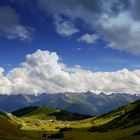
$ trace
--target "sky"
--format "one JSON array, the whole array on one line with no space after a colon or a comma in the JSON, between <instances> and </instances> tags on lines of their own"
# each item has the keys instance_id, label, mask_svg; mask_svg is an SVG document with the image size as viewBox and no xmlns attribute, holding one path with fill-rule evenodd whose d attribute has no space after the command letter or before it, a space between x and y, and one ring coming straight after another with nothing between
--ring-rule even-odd
<instances>
[{"instance_id":1,"label":"sky","mask_svg":"<svg viewBox=\"0 0 140 140\"><path fill-rule=\"evenodd\" d=\"M140 0L62 0L4 0L0 2L0 94L12 94L16 93L31 94L33 93L37 94L45 92L47 93L68 92L83 92L90 91L97 94L101 92L109 93L116 92L138 93L140 90Z\"/></svg>"}]
</instances>

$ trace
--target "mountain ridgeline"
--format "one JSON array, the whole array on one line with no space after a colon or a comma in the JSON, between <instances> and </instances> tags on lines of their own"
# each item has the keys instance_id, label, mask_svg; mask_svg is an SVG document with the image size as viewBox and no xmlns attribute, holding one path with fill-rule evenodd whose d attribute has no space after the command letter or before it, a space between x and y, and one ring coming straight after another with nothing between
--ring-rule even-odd
<instances>
[{"instance_id":1,"label":"mountain ridgeline","mask_svg":"<svg viewBox=\"0 0 140 140\"><path fill-rule=\"evenodd\" d=\"M18 109L30 106L39 106L41 105L50 107L55 108L60 108L60 109L78 113L83 114L96 115L100 115L106 113L119 107L135 101L139 99L140 99L140 96L136 95L126 94L127 93L118 94L120 93L115 93L108 95L102 93L98 95L90 92L85 92L87 93L62 93L52 94L44 93L37 96L33 95L25 95L21 94L17 95L0 95L0 110L4 111L11 112Z\"/></svg>"}]
</instances>

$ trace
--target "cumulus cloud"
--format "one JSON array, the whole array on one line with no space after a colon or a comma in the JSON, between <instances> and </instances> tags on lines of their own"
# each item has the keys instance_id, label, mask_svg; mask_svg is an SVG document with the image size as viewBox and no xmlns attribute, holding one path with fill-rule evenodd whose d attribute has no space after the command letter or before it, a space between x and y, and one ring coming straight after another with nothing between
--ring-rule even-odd
<instances>
[{"instance_id":1,"label":"cumulus cloud","mask_svg":"<svg viewBox=\"0 0 140 140\"><path fill-rule=\"evenodd\" d=\"M97 93L104 92L108 93L115 92L119 92L138 93L140 90L140 70L128 71L130 70L124 69L114 72L95 72L82 69L80 66L76 66L71 68L66 66L66 65L61 62L59 57L56 52L51 52L47 51L37 50L36 52L32 54L28 54L26 57L26 61L22 63L17 67L13 69L6 75L3 74L4 69L0 68L0 92L1 94L8 93L6 94L19 93L30 94L32 93L37 94L47 92L47 93L70 92L84 92L89 91L99 94Z\"/></svg>"},{"instance_id":2,"label":"cumulus cloud","mask_svg":"<svg viewBox=\"0 0 140 140\"><path fill-rule=\"evenodd\" d=\"M140 46L139 42L140 30L140 9L140 4L139 0L85 0L58 0L53 0L49 1L43 0L38 0L38 4L40 9L53 17L58 16L59 16L63 19L66 19L62 17L65 17L72 22L71 24L73 28L77 19L83 21L89 27L91 31L95 32L100 36L108 43L108 47L122 51L126 51L135 54L140 54ZM66 29L69 24L65 23L62 23L61 27L66 27ZM76 31L77 30L73 30L73 32ZM72 33L70 34L68 35L72 35Z\"/></svg>"},{"instance_id":3,"label":"cumulus cloud","mask_svg":"<svg viewBox=\"0 0 140 140\"><path fill-rule=\"evenodd\" d=\"M29 32L33 29L31 28L27 28L20 24L19 19L19 15L15 12L16 11L8 6L1 6L0 9L0 36L5 37L9 39L18 39L23 41L28 40L32 39L31 38L31 33Z\"/></svg>"},{"instance_id":4,"label":"cumulus cloud","mask_svg":"<svg viewBox=\"0 0 140 140\"><path fill-rule=\"evenodd\" d=\"M87 33L85 34L78 39L78 41L86 42L87 43L91 44L95 42L98 38L95 34L91 34Z\"/></svg>"},{"instance_id":5,"label":"cumulus cloud","mask_svg":"<svg viewBox=\"0 0 140 140\"><path fill-rule=\"evenodd\" d=\"M0 94L11 93L11 82L7 77L3 75L4 69L0 67Z\"/></svg>"}]
</instances>

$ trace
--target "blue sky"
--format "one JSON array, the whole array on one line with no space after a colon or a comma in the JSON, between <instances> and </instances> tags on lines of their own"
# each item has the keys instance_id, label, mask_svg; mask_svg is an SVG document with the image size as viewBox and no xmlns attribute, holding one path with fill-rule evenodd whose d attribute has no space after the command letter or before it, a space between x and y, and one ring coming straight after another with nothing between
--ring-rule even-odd
<instances>
[{"instance_id":1,"label":"blue sky","mask_svg":"<svg viewBox=\"0 0 140 140\"><path fill-rule=\"evenodd\" d=\"M81 41L77 41L77 38L87 33L92 34L96 32L88 27L84 21L75 21L78 28L79 28L80 32L73 34L69 36L62 36L56 32L53 16L49 15L49 10L48 15L43 11L37 9L30 1L27 3L16 1L11 1L7 0L0 2L0 6L3 7L7 6L13 9L19 17L19 23L23 26L34 29L31 32L31 40L21 40L17 37L16 39L9 39L2 35L1 34L0 41L0 65L7 71L16 66L20 63L25 60L26 54L32 53L39 49L44 50L48 50L53 52L57 52L61 57L63 62L69 66L79 65L85 69L96 71L115 71L124 68L131 70L139 68L139 64L140 56L139 54L133 54L133 53L108 47L108 45L105 40L100 38L96 41L92 43L88 43Z\"/></svg>"},{"instance_id":2,"label":"blue sky","mask_svg":"<svg viewBox=\"0 0 140 140\"><path fill-rule=\"evenodd\" d=\"M90 91L96 93L104 92L107 93L117 92L138 93L140 90L140 24L140 0L60 0L5 0L0 2L0 94L22 93L27 94L33 93L37 94L47 92L51 93L62 92L83 92Z\"/></svg>"}]
</instances>

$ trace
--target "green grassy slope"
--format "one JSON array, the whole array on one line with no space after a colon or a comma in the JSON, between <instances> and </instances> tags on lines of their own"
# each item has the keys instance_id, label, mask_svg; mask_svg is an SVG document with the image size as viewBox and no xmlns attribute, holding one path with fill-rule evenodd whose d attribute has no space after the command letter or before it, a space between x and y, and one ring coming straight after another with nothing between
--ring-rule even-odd
<instances>
[{"instance_id":1,"label":"green grassy slope","mask_svg":"<svg viewBox=\"0 0 140 140\"><path fill-rule=\"evenodd\" d=\"M42 140L43 139L41 133L36 131L26 131L20 130L20 124L19 126L18 121L20 121L20 120L13 116L7 116L7 114L2 112L0 112L0 140L40 140L38 139Z\"/></svg>"},{"instance_id":2,"label":"green grassy slope","mask_svg":"<svg viewBox=\"0 0 140 140\"><path fill-rule=\"evenodd\" d=\"M112 121L106 124L106 126L112 129L112 128L116 128L121 127L122 129L125 128L133 126L140 125L140 101L138 101L136 102L131 104L125 107L120 108L122 109L121 112L122 112L120 116Z\"/></svg>"},{"instance_id":3,"label":"green grassy slope","mask_svg":"<svg viewBox=\"0 0 140 140\"><path fill-rule=\"evenodd\" d=\"M126 106L121 107L116 110L112 111L108 113L95 118L91 120L91 122L93 125L90 130L93 131L107 132L108 131L114 129L123 129L135 126L140 125L140 100L138 101L137 101Z\"/></svg>"},{"instance_id":4,"label":"green grassy slope","mask_svg":"<svg viewBox=\"0 0 140 140\"><path fill-rule=\"evenodd\" d=\"M17 124L10 119L5 113L1 112L0 113L0 133L1 133L6 130L7 132L12 130L16 130L17 128Z\"/></svg>"}]
</instances>

